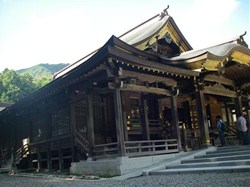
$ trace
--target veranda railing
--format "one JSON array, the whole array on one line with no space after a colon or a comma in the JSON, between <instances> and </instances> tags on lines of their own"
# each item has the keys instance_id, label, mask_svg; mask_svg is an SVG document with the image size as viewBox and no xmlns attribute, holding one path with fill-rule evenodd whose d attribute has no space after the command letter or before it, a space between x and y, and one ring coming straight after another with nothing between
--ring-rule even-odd
<instances>
[{"instance_id":1,"label":"veranda railing","mask_svg":"<svg viewBox=\"0 0 250 187\"><path fill-rule=\"evenodd\" d=\"M155 140L137 141L126 141L125 144L125 150L126 156L139 156L154 155L168 153L172 153L177 152L179 151L178 146L177 139L168 139L166 140Z\"/></svg>"},{"instance_id":2,"label":"veranda railing","mask_svg":"<svg viewBox=\"0 0 250 187\"><path fill-rule=\"evenodd\" d=\"M168 139L166 140L156 140L136 141L125 141L124 144L125 152L125 156L134 157L138 156L155 155L168 153L172 153L179 152L178 146L177 139ZM95 145L93 148L93 154L94 158L99 158L112 157L119 156L118 147L118 146L117 142L113 143L109 143L107 144Z\"/></svg>"},{"instance_id":3,"label":"veranda railing","mask_svg":"<svg viewBox=\"0 0 250 187\"><path fill-rule=\"evenodd\" d=\"M94 158L111 157L118 156L118 144L116 141L115 143L101 144L93 146L93 154Z\"/></svg>"}]
</instances>

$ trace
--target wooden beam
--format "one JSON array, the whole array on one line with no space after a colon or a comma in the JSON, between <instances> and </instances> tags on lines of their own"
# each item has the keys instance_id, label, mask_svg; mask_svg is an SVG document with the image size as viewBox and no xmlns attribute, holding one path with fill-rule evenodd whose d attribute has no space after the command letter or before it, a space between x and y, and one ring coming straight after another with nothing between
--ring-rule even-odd
<instances>
[{"instance_id":1,"label":"wooden beam","mask_svg":"<svg viewBox=\"0 0 250 187\"><path fill-rule=\"evenodd\" d=\"M171 73L180 75L185 76L198 76L199 74L199 72L183 69L175 67L169 66L165 64L158 63L154 61L149 60L135 56L131 54L125 52L114 47L108 46L108 51L112 56L113 54L114 58L121 59L124 61L126 60L126 61L131 63L136 64L154 69L157 71L158 70Z\"/></svg>"},{"instance_id":2,"label":"wooden beam","mask_svg":"<svg viewBox=\"0 0 250 187\"><path fill-rule=\"evenodd\" d=\"M108 67L104 64L100 64L100 65L95 67L88 72L82 75L85 77L91 76L97 74L101 71L106 70Z\"/></svg>"},{"instance_id":3,"label":"wooden beam","mask_svg":"<svg viewBox=\"0 0 250 187\"><path fill-rule=\"evenodd\" d=\"M125 49L127 51L139 56L142 56L149 59L155 60L159 60L159 57L156 55L150 54L146 52L144 52L130 45L129 45L121 40L116 38L117 37L113 37L114 44L118 47L119 47L124 50Z\"/></svg>"},{"instance_id":4,"label":"wooden beam","mask_svg":"<svg viewBox=\"0 0 250 187\"><path fill-rule=\"evenodd\" d=\"M210 75L206 75L204 78L205 81L215 82L220 83L225 85L234 86L235 86L235 82L234 81L221 76L214 75L208 74Z\"/></svg>"},{"instance_id":5,"label":"wooden beam","mask_svg":"<svg viewBox=\"0 0 250 187\"><path fill-rule=\"evenodd\" d=\"M231 90L229 90L221 86L220 86L214 85L216 86L206 86L203 88L203 92L207 94L218 95L226 97L236 98L237 96L236 92Z\"/></svg>"},{"instance_id":6,"label":"wooden beam","mask_svg":"<svg viewBox=\"0 0 250 187\"><path fill-rule=\"evenodd\" d=\"M178 82L173 79L168 78L159 76L152 75L140 73L132 71L130 71L123 69L122 71L122 75L120 76L121 78L130 77L135 77L140 80L144 82L150 82L148 83L159 82L164 82L166 85L171 86L176 86Z\"/></svg>"},{"instance_id":7,"label":"wooden beam","mask_svg":"<svg viewBox=\"0 0 250 187\"><path fill-rule=\"evenodd\" d=\"M170 91L167 90L162 88L150 87L143 86L139 85L127 84L123 84L121 88L121 91L131 91L140 92L151 93L160 95L171 96L171 95Z\"/></svg>"}]
</instances>

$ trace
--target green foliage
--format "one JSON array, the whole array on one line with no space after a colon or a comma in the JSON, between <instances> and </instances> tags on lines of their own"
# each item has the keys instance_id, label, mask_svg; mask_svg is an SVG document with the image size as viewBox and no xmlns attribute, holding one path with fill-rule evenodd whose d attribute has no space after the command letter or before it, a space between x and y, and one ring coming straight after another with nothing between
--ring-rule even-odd
<instances>
[{"instance_id":1,"label":"green foliage","mask_svg":"<svg viewBox=\"0 0 250 187\"><path fill-rule=\"evenodd\" d=\"M35 79L40 79L45 77L49 79L51 79L54 73L55 73L67 66L69 64L65 64L61 63L62 64L40 64L29 68L18 70L17 69L17 73L21 74L21 75L25 74L29 74L31 76Z\"/></svg>"},{"instance_id":2,"label":"green foliage","mask_svg":"<svg viewBox=\"0 0 250 187\"><path fill-rule=\"evenodd\" d=\"M38 89L44 86L53 80L51 79L53 78L43 77L39 78L41 79L34 79L33 82L36 86L37 90Z\"/></svg>"},{"instance_id":3,"label":"green foliage","mask_svg":"<svg viewBox=\"0 0 250 187\"><path fill-rule=\"evenodd\" d=\"M33 92L41 88L47 84L52 81L52 77L54 73L60 70L68 65L69 64L52 64L54 65L46 64L40 64L29 68L15 71L13 70L6 69L1 73L0 74L0 102L10 103L14 103L27 96Z\"/></svg>"},{"instance_id":4,"label":"green foliage","mask_svg":"<svg viewBox=\"0 0 250 187\"><path fill-rule=\"evenodd\" d=\"M14 103L23 98L29 94L36 90L36 86L32 81L34 80L29 75L25 75L23 76L19 75L13 70L5 69L0 75L0 102L13 103Z\"/></svg>"}]
</instances>

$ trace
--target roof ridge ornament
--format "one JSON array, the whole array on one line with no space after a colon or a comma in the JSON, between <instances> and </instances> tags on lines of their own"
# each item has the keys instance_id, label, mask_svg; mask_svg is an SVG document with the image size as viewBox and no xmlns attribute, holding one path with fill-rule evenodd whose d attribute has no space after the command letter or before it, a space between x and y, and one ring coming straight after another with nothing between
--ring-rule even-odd
<instances>
[{"instance_id":1,"label":"roof ridge ornament","mask_svg":"<svg viewBox=\"0 0 250 187\"><path fill-rule=\"evenodd\" d=\"M169 5L168 4L167 8L166 8L159 14L160 20L164 18L165 16L169 15L167 10L169 9Z\"/></svg>"},{"instance_id":2,"label":"roof ridge ornament","mask_svg":"<svg viewBox=\"0 0 250 187\"><path fill-rule=\"evenodd\" d=\"M244 37L247 33L247 31L246 31L237 38L239 39L236 39L236 42L239 44L248 48L248 46L246 42L244 41Z\"/></svg>"}]
</instances>

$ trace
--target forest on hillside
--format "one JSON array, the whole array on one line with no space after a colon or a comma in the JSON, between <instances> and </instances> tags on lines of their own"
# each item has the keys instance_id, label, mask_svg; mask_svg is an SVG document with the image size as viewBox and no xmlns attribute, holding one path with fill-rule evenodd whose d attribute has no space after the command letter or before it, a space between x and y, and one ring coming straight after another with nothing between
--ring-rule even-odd
<instances>
[{"instance_id":1,"label":"forest on hillside","mask_svg":"<svg viewBox=\"0 0 250 187\"><path fill-rule=\"evenodd\" d=\"M69 64L52 64L54 65L46 64L40 64L29 68L15 71L13 70L6 69L1 73L0 74L0 102L13 104L20 100L49 83L50 82L52 81L53 74L68 65Z\"/></svg>"}]
</instances>

